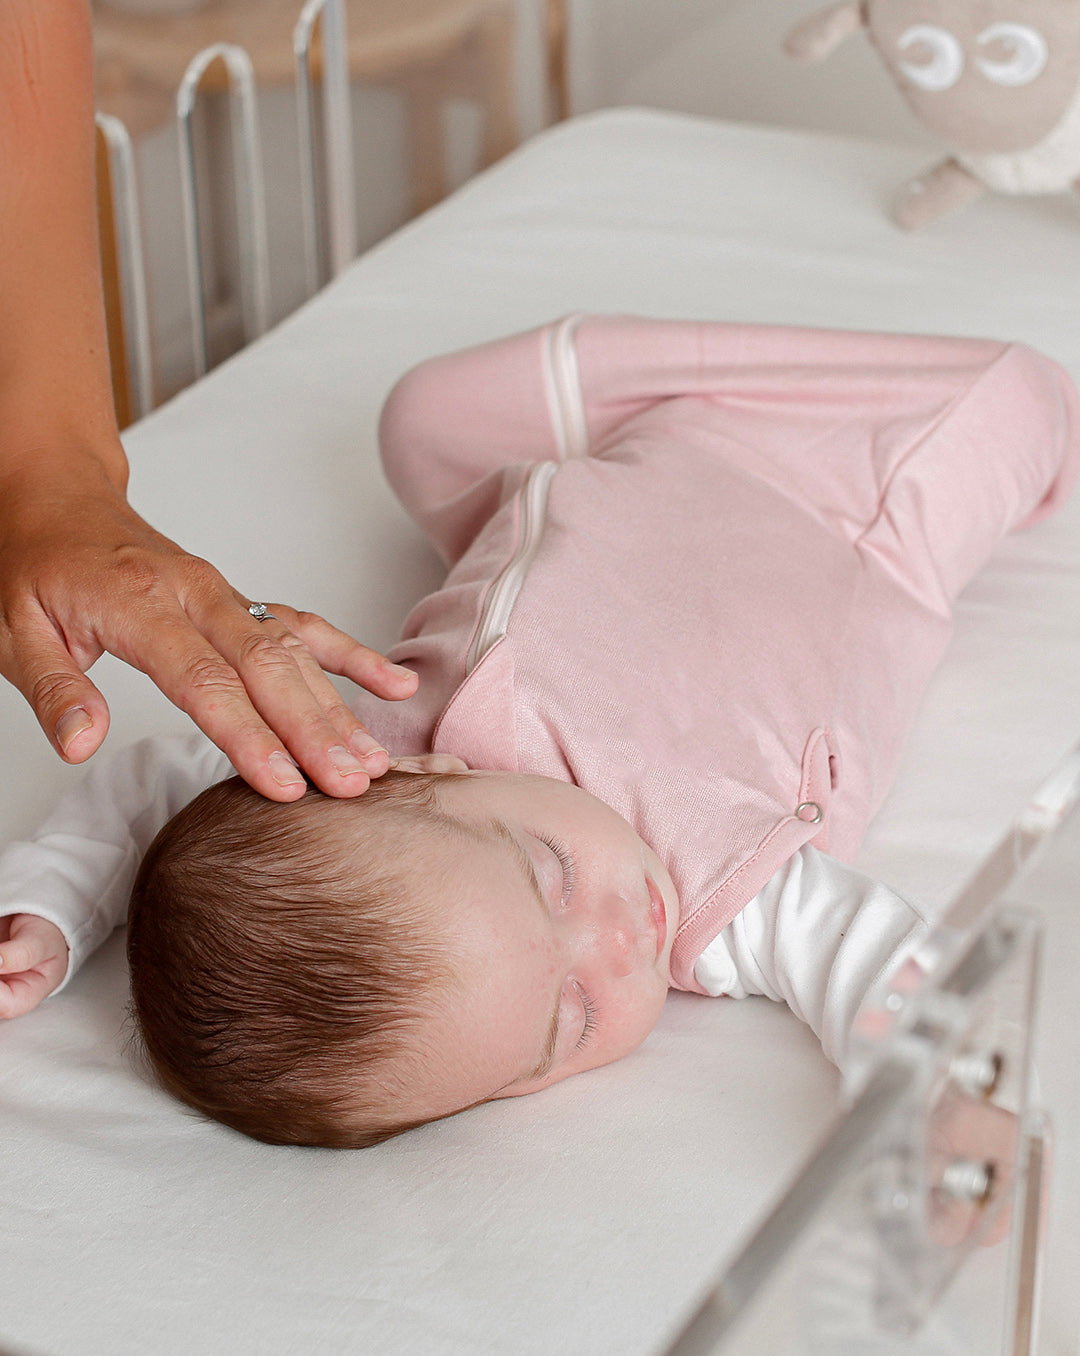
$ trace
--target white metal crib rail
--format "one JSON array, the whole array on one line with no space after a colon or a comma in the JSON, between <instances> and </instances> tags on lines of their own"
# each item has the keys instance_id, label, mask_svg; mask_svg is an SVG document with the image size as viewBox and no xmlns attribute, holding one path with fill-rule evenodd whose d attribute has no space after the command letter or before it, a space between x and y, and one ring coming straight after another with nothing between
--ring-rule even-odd
<instances>
[{"instance_id":1,"label":"white metal crib rail","mask_svg":"<svg viewBox=\"0 0 1080 1356\"><path fill-rule=\"evenodd\" d=\"M125 359L129 376L134 417L142 417L153 409L153 385L149 314L141 221L132 142L126 126L115 116L98 113L97 125L103 137L109 169L112 217L115 237Z\"/></svg>"},{"instance_id":2,"label":"white metal crib rail","mask_svg":"<svg viewBox=\"0 0 1080 1356\"><path fill-rule=\"evenodd\" d=\"M187 258L195 376L202 377L208 370L207 308L193 116L202 82L209 67L219 59L225 64L229 84L235 204L238 244L240 300L245 344L266 332L269 318L269 266L264 184L259 136L254 71L249 55L241 48L230 44L216 44L199 53L187 67L176 99L180 137L184 232Z\"/></svg>"},{"instance_id":3,"label":"white metal crib rail","mask_svg":"<svg viewBox=\"0 0 1080 1356\"><path fill-rule=\"evenodd\" d=\"M198 170L194 120L207 70L221 59L228 75L240 301L245 343L268 329L270 285L266 209L254 74L250 58L242 47L217 43L193 56L177 91L176 110L190 307L192 353L195 376L203 376L209 367L207 302L201 222L205 203ZM352 150L345 0L306 0L292 33L297 79L300 150L301 206L304 221L306 295L312 295L351 261L357 250L354 160ZM119 299L134 415L145 415L153 406L153 377L141 217L130 135L119 118L98 114L108 159L117 242ZM322 99L318 100L315 55L317 41L321 49Z\"/></svg>"},{"instance_id":4,"label":"white metal crib rail","mask_svg":"<svg viewBox=\"0 0 1080 1356\"><path fill-rule=\"evenodd\" d=\"M310 296L344 268L357 254L357 225L344 0L307 0L294 29L294 51L297 64L299 121L307 287ZM314 39L321 21L323 78L322 137L320 133L313 67Z\"/></svg>"}]
</instances>

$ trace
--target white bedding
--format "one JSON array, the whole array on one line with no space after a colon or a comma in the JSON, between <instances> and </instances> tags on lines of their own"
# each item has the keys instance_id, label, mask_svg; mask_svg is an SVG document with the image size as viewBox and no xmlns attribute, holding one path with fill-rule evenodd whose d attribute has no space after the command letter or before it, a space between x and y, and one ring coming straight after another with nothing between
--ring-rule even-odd
<instances>
[{"instance_id":1,"label":"white bedding","mask_svg":"<svg viewBox=\"0 0 1080 1356\"><path fill-rule=\"evenodd\" d=\"M658 1029L633 1058L530 1099L497 1103L362 1153L269 1149L193 1119L147 1083L125 1053L122 945L116 936L61 997L0 1031L1 1193L0 1349L53 1356L141 1353L629 1353L658 1351L811 1148L835 1111L836 1078L806 1031L777 1005L673 996ZM865 143L625 110L589 117L546 134L365 257L301 313L128 434L135 504L160 528L215 561L239 589L319 610L374 644L388 644L412 599L438 581L438 566L383 484L374 460L377 409L394 379L419 358L579 310L982 335L1027 341L1080 375L1077 274L1080 210L1075 200L986 201L914 238L896 232L882 210L889 192L919 165L920 155ZM860 864L940 909L1042 776L1080 736L1080 498L1057 519L1007 543L961 601L955 645L929 696L895 791L872 830ZM1059 1136L1042 1351L1072 1351L1080 1323L1069 1281L1080 1269L1080 1104L1074 1080L1080 1048L1074 989L1080 942L1069 866L1048 889L1052 925L1041 1070ZM0 790L0 829L5 840L26 829L74 774L55 762L21 700L5 687L0 696L7 775ZM185 723L142 678L106 660L94 670L114 709L113 744Z\"/></svg>"}]
</instances>

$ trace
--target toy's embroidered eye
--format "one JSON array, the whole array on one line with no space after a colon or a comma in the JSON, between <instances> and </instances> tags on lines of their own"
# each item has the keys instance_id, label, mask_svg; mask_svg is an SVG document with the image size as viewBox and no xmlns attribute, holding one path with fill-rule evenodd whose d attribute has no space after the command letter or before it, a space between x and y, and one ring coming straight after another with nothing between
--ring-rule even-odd
<instances>
[{"instance_id":1,"label":"toy's embroidered eye","mask_svg":"<svg viewBox=\"0 0 1080 1356\"><path fill-rule=\"evenodd\" d=\"M898 46L904 53L917 46L929 49L930 61L903 60L898 63L900 69L910 81L925 91L940 92L951 88L961 76L964 66L964 55L960 42L951 32L933 24L916 24L905 30L898 39Z\"/></svg>"},{"instance_id":2,"label":"toy's embroidered eye","mask_svg":"<svg viewBox=\"0 0 1080 1356\"><path fill-rule=\"evenodd\" d=\"M981 72L995 84L1012 87L1022 86L1035 80L1045 68L1048 57L1047 41L1039 31L1027 25L1010 22L999 22L991 25L978 35L977 45L980 49L997 43L1009 53L1004 59L996 60L976 54L974 60Z\"/></svg>"}]
</instances>

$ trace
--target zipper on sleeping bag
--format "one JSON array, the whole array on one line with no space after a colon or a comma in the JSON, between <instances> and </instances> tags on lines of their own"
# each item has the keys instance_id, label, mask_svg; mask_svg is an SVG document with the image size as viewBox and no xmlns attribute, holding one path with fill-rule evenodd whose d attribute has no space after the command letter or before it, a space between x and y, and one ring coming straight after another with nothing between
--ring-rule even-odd
<instances>
[{"instance_id":1,"label":"zipper on sleeping bag","mask_svg":"<svg viewBox=\"0 0 1080 1356\"><path fill-rule=\"evenodd\" d=\"M558 465L550 460L533 465L520 494L520 523L517 545L513 555L494 582L488 594L479 624L466 658L466 674L470 673L496 643L505 635L514 606L541 541L550 486Z\"/></svg>"},{"instance_id":2,"label":"zipper on sleeping bag","mask_svg":"<svg viewBox=\"0 0 1080 1356\"><path fill-rule=\"evenodd\" d=\"M505 636L514 607L541 540L551 482L559 463L547 460L532 466L520 494L520 520L518 541L514 554L495 580L486 599L478 626L466 658L466 674L471 673L493 646ZM548 406L560 459L588 456L588 434L574 338L583 315L571 315L549 328L543 350L543 377Z\"/></svg>"}]
</instances>

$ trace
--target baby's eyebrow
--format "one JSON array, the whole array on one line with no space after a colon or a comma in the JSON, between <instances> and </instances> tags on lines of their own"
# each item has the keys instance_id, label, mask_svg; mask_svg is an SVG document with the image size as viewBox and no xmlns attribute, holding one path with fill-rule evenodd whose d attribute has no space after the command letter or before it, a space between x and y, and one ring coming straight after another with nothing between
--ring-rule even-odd
<instances>
[{"instance_id":1,"label":"baby's eyebrow","mask_svg":"<svg viewBox=\"0 0 1080 1356\"><path fill-rule=\"evenodd\" d=\"M525 878L542 909L547 913L547 906L541 886L531 859L521 843L505 822L494 818L489 821L489 828L497 840L504 842L509 846Z\"/></svg>"}]
</instances>

